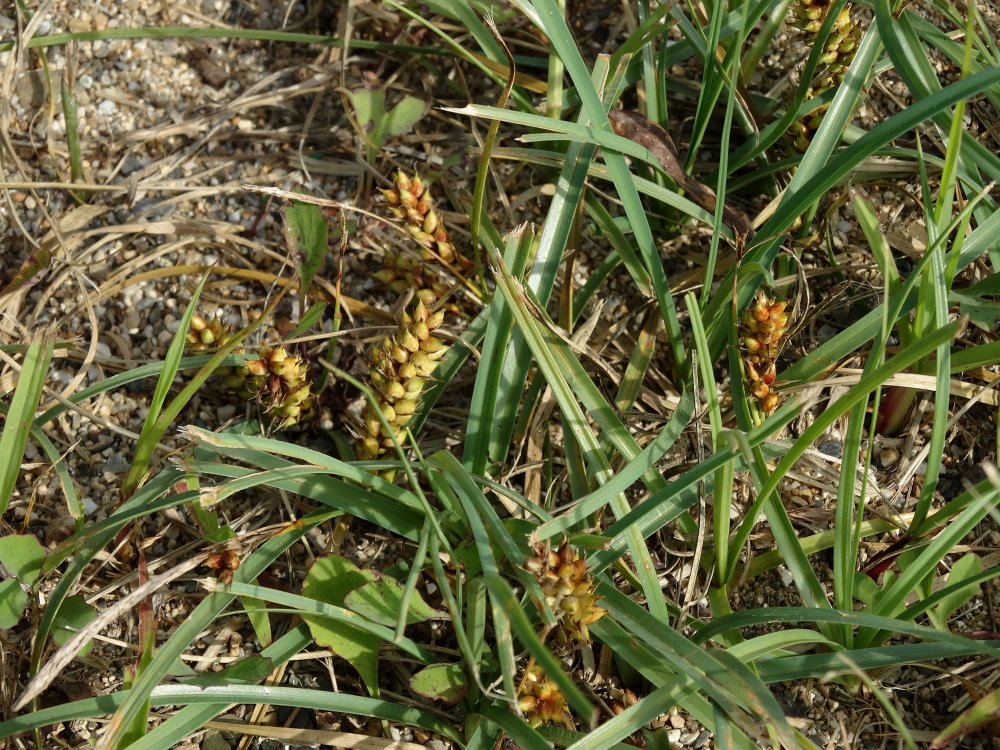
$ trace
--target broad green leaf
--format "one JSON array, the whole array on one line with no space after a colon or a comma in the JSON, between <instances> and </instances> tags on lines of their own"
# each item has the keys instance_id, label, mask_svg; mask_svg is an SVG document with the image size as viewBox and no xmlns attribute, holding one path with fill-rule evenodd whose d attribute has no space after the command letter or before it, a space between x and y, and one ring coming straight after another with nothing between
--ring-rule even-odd
<instances>
[{"instance_id":1,"label":"broad green leaf","mask_svg":"<svg viewBox=\"0 0 1000 750\"><path fill-rule=\"evenodd\" d=\"M307 622L315 640L349 662L360 674L369 692L378 695L378 681L377 676L379 639L374 636L348 624L321 617L306 615L302 618ZM316 560L303 583L303 595L318 601L338 606L344 606L347 596L356 589L375 579L375 574L360 569L347 559L337 555L332 555Z\"/></svg>"},{"instance_id":2,"label":"broad green leaf","mask_svg":"<svg viewBox=\"0 0 1000 750\"><path fill-rule=\"evenodd\" d=\"M12 627L18 623L21 618L28 603L28 598L17 579L11 578L0 582L0 631Z\"/></svg>"},{"instance_id":3,"label":"broad green leaf","mask_svg":"<svg viewBox=\"0 0 1000 750\"><path fill-rule=\"evenodd\" d=\"M37 582L46 554L44 549L36 537L30 534L13 534L0 538L0 564L16 578L22 585L31 587Z\"/></svg>"},{"instance_id":4,"label":"broad green leaf","mask_svg":"<svg viewBox=\"0 0 1000 750\"><path fill-rule=\"evenodd\" d=\"M389 626L395 626L399 618L403 592L403 586L397 581L389 576L377 575L374 579L349 593L344 600L345 607L374 621ZM430 607L415 590L411 595L406 620L408 624L425 621L435 617L441 617L442 613Z\"/></svg>"},{"instance_id":5,"label":"broad green leaf","mask_svg":"<svg viewBox=\"0 0 1000 750\"><path fill-rule=\"evenodd\" d=\"M469 689L469 682L464 666L458 662L454 664L437 664L426 667L411 677L410 686L413 691L426 698L451 705L455 704L465 696Z\"/></svg>"},{"instance_id":6,"label":"broad green leaf","mask_svg":"<svg viewBox=\"0 0 1000 750\"><path fill-rule=\"evenodd\" d=\"M943 629L947 629L947 621L951 614L961 607L979 592L980 587L975 581L949 594L933 608L928 613L935 625ZM952 585L977 576L982 570L981 561L977 555L970 552L958 559L953 565L947 579L947 584Z\"/></svg>"},{"instance_id":7,"label":"broad green leaf","mask_svg":"<svg viewBox=\"0 0 1000 750\"><path fill-rule=\"evenodd\" d=\"M864 575L854 578L854 598L861 602L867 607L872 606L878 596L881 592L881 588L872 578L867 575Z\"/></svg>"},{"instance_id":8,"label":"broad green leaf","mask_svg":"<svg viewBox=\"0 0 1000 750\"><path fill-rule=\"evenodd\" d=\"M294 200L291 205L283 209L285 221L285 235L289 253L296 264L301 281L300 294L305 297L316 274L322 265L327 249L329 226L319 206Z\"/></svg>"},{"instance_id":9,"label":"broad green leaf","mask_svg":"<svg viewBox=\"0 0 1000 750\"><path fill-rule=\"evenodd\" d=\"M354 108L358 123L367 130L369 123L377 123L384 118L385 93L380 89L362 89L348 93Z\"/></svg>"},{"instance_id":10,"label":"broad green leaf","mask_svg":"<svg viewBox=\"0 0 1000 750\"><path fill-rule=\"evenodd\" d=\"M972 322L985 331L992 331L1000 317L1000 302L996 301L1000 294L1000 274L994 274L972 286L957 290L953 289L948 291L948 301L950 305L959 304L961 314L968 316Z\"/></svg>"},{"instance_id":11,"label":"broad green leaf","mask_svg":"<svg viewBox=\"0 0 1000 750\"><path fill-rule=\"evenodd\" d=\"M54 620L51 635L56 644L61 646L97 617L97 612L81 596L75 595L66 598L59 610ZM78 651L78 656L84 656L88 654L93 644L89 641Z\"/></svg>"},{"instance_id":12,"label":"broad green leaf","mask_svg":"<svg viewBox=\"0 0 1000 750\"><path fill-rule=\"evenodd\" d=\"M423 116L427 106L423 100L410 96L406 96L394 107L388 112L381 127L386 136L392 137L408 133Z\"/></svg>"}]
</instances>

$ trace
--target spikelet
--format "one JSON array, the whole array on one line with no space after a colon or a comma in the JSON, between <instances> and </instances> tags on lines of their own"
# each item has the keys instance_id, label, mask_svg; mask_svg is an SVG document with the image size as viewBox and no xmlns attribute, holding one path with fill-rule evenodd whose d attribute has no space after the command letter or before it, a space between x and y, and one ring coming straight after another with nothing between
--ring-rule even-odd
<instances>
[{"instance_id":1,"label":"spikelet","mask_svg":"<svg viewBox=\"0 0 1000 750\"><path fill-rule=\"evenodd\" d=\"M394 253L387 251L383 263L383 269L373 274L374 278L396 293L402 295L413 289L417 299L423 301L425 305L432 306L436 300L442 298L448 291L448 286L441 280L433 276L425 266L425 262L414 256Z\"/></svg>"},{"instance_id":2,"label":"spikelet","mask_svg":"<svg viewBox=\"0 0 1000 750\"><path fill-rule=\"evenodd\" d=\"M285 429L296 424L310 414L313 397L307 364L298 353L289 353L283 346L273 347L262 345L259 350L259 358L244 360L246 390L260 401L264 411L273 421L276 429Z\"/></svg>"},{"instance_id":3,"label":"spikelet","mask_svg":"<svg viewBox=\"0 0 1000 750\"><path fill-rule=\"evenodd\" d=\"M824 45L823 53L819 59L819 63L825 66L824 75L819 82L823 89L839 84L853 57L860 39L861 29L852 17L850 5L845 5L839 12L833 28Z\"/></svg>"},{"instance_id":4,"label":"spikelet","mask_svg":"<svg viewBox=\"0 0 1000 750\"><path fill-rule=\"evenodd\" d=\"M552 633L557 643L563 645L584 644L590 642L588 626L599 621L607 612L596 604L598 598L594 591L594 583L588 572L585 558L581 557L565 540L557 550L552 550L550 546L541 544L535 547L533 556L526 561L525 567L538 581L546 603L556 616L557 623Z\"/></svg>"},{"instance_id":5,"label":"spikelet","mask_svg":"<svg viewBox=\"0 0 1000 750\"><path fill-rule=\"evenodd\" d=\"M806 100L818 97L830 89L840 85L853 57L860 39L861 29L852 16L851 4L846 4L841 9L825 43L819 61L821 68L807 90ZM807 34L815 35L821 28L831 7L829 0L798 0L794 3L791 15L793 24ZM795 149L804 152L808 147L820 124L828 106L824 105L793 124L791 128L791 135Z\"/></svg>"},{"instance_id":6,"label":"spikelet","mask_svg":"<svg viewBox=\"0 0 1000 750\"><path fill-rule=\"evenodd\" d=\"M418 175L410 177L402 170L395 174L393 188L381 190L393 215L404 220L409 233L420 246L420 259L387 252L382 270L374 274L375 278L397 293L402 294L413 290L417 298L430 307L448 292L449 286L438 277L439 263L447 264L454 273L464 277L471 267L471 262L459 252L449 238L448 232L433 205L429 189ZM452 302L447 308L451 312L459 313L460 308Z\"/></svg>"},{"instance_id":7,"label":"spikelet","mask_svg":"<svg viewBox=\"0 0 1000 750\"><path fill-rule=\"evenodd\" d=\"M754 302L745 313L741 323L740 336L745 377L751 394L765 414L773 412L781 402L773 387L776 376L776 361L787 334L789 315L786 311L787 301L776 301L770 298L764 290L759 290Z\"/></svg>"},{"instance_id":8,"label":"spikelet","mask_svg":"<svg viewBox=\"0 0 1000 750\"><path fill-rule=\"evenodd\" d=\"M189 353L200 354L216 350L225 344L232 334L232 329L217 317L206 318L197 314L192 316L186 336L185 347Z\"/></svg>"},{"instance_id":9,"label":"spikelet","mask_svg":"<svg viewBox=\"0 0 1000 750\"><path fill-rule=\"evenodd\" d=\"M449 239L447 230L434 207L430 192L419 176L409 177L401 170L395 174L393 187L381 191L385 197L394 216L400 219L405 219L407 228L411 236L422 246L422 257L428 261L439 258L447 264L466 263Z\"/></svg>"},{"instance_id":10,"label":"spikelet","mask_svg":"<svg viewBox=\"0 0 1000 750\"><path fill-rule=\"evenodd\" d=\"M206 318L199 315L193 315L186 335L185 350L192 354L202 354L214 352L226 344L229 340L233 333L231 327L227 325L218 317ZM222 384L231 390L247 395L244 385L245 374L240 367L225 366L216 368L212 375L221 380ZM241 353L243 348L237 348L233 353Z\"/></svg>"},{"instance_id":11,"label":"spikelet","mask_svg":"<svg viewBox=\"0 0 1000 750\"><path fill-rule=\"evenodd\" d=\"M798 0L792 4L791 13L791 22L798 28L805 32L814 34L819 31L832 4L830 0Z\"/></svg>"},{"instance_id":12,"label":"spikelet","mask_svg":"<svg viewBox=\"0 0 1000 750\"><path fill-rule=\"evenodd\" d=\"M403 313L396 331L372 349L370 365L371 369L370 381L379 400L379 408L397 439L418 408L421 395L439 362L449 348L434 333L443 323L444 311L433 312L419 299L412 311ZM371 460L393 449L392 435L387 434L376 412L369 405L363 416L365 432L358 445L358 459Z\"/></svg>"},{"instance_id":13,"label":"spikelet","mask_svg":"<svg viewBox=\"0 0 1000 750\"><path fill-rule=\"evenodd\" d=\"M574 725L565 699L556 683L548 677L537 664L532 664L524 674L518 693L518 708L529 725L536 728L544 724L557 724L572 729Z\"/></svg>"}]
</instances>

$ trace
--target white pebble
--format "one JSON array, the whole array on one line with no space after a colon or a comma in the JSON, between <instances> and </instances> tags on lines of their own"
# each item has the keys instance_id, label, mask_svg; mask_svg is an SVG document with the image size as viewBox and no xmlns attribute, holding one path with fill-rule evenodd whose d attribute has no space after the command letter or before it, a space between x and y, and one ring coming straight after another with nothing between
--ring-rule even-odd
<instances>
[{"instance_id":1,"label":"white pebble","mask_svg":"<svg viewBox=\"0 0 1000 750\"><path fill-rule=\"evenodd\" d=\"M779 566L778 571L779 576L784 586L790 586L793 582L793 577L789 570L784 566Z\"/></svg>"}]
</instances>

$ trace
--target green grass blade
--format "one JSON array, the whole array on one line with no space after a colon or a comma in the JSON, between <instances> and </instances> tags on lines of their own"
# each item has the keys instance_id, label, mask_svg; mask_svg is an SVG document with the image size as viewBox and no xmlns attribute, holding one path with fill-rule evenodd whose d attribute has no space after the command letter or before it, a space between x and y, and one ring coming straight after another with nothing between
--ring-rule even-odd
<instances>
[{"instance_id":1,"label":"green grass blade","mask_svg":"<svg viewBox=\"0 0 1000 750\"><path fill-rule=\"evenodd\" d=\"M842 624L874 630L896 628L898 633L939 645L943 644L960 648L971 647L982 653L1000 656L1000 643L972 639L956 634L886 616L865 612L847 612L824 608L820 609L808 607L767 607L734 613L718 619L698 630L692 639L695 644L703 644L728 630L759 626L763 624L774 625L786 623L822 622Z\"/></svg>"},{"instance_id":2,"label":"green grass blade","mask_svg":"<svg viewBox=\"0 0 1000 750\"><path fill-rule=\"evenodd\" d=\"M266 685L162 685L151 689L151 706L237 704L287 706L334 713L377 718L407 726L421 727L457 742L462 738L453 723L431 713L381 700L331 691ZM129 690L41 710L0 724L0 737L7 737L47 725L75 719L86 719L105 714L117 708L119 713L133 701L139 687ZM119 746L108 744L110 734L105 734L95 747L102 748Z\"/></svg>"},{"instance_id":3,"label":"green grass blade","mask_svg":"<svg viewBox=\"0 0 1000 750\"><path fill-rule=\"evenodd\" d=\"M608 616L590 627L594 635L613 650L617 658L630 666L657 688L673 686L673 701L705 726L710 726L713 720L714 707L699 690L700 685L696 679L673 672L661 655ZM744 732L735 735L732 747L747 750L758 748L758 744L751 740Z\"/></svg>"},{"instance_id":4,"label":"green grass blade","mask_svg":"<svg viewBox=\"0 0 1000 750\"><path fill-rule=\"evenodd\" d=\"M232 704L220 703L214 704L190 705L180 709L156 727L152 728L141 738L129 746L129 750L156 750L177 745L212 719L227 710ZM303 623L294 628L262 651L258 657L273 668L286 663L312 643L312 637L307 625ZM245 659L228 666L213 675L225 684L230 680L246 682L248 670L244 667L249 660ZM253 674L249 679L259 683L260 678Z\"/></svg>"},{"instance_id":5,"label":"green grass blade","mask_svg":"<svg viewBox=\"0 0 1000 750\"><path fill-rule=\"evenodd\" d=\"M622 155L613 151L605 151L605 160L626 214L631 224L641 254L652 279L654 292L666 324L675 367L683 372L687 361L676 313L645 210L640 201L635 184ZM532 5L537 9L539 23L561 59L580 96L586 122L597 131L611 135L611 127L606 115L606 105L601 99L564 19L559 15L555 0L535 0Z\"/></svg>"},{"instance_id":6,"label":"green grass blade","mask_svg":"<svg viewBox=\"0 0 1000 750\"><path fill-rule=\"evenodd\" d=\"M574 373L567 369L571 361L576 362L570 353L560 361L555 355L564 351L564 343L556 336L552 327L548 326L529 312L525 292L500 264L494 271L498 289L510 306L518 326L534 358L559 404L563 418L567 420L574 435L582 447L583 453L596 481L605 484L613 475L610 465L596 438L567 378ZM652 559L641 537L633 533L629 533L629 548L650 607L661 616L666 617L666 611ZM629 512L628 502L621 494L611 498L611 509L619 517ZM574 381L578 392L584 381L591 382L585 377ZM536 314L545 314L534 305ZM612 410L605 404L605 412Z\"/></svg>"},{"instance_id":7,"label":"green grass blade","mask_svg":"<svg viewBox=\"0 0 1000 750\"><path fill-rule=\"evenodd\" d=\"M701 390L705 395L711 433L713 452L718 452L723 446L723 436L724 426L719 398L719 390L716 382L708 349L708 342L697 301L691 292L684 299L691 321L692 335L697 356ZM734 472L733 462L726 462L715 474L712 510L714 549L713 566L720 571L730 570L729 555L730 521Z\"/></svg>"},{"instance_id":8,"label":"green grass blade","mask_svg":"<svg viewBox=\"0 0 1000 750\"><path fill-rule=\"evenodd\" d=\"M502 298L496 296L484 312L487 322L467 423L463 460L472 473L485 474L488 460L503 461L509 449L515 421L522 398L523 380L508 377L514 346L512 342L513 328L513 315ZM504 258L518 278L524 273L533 239L530 232L509 234Z\"/></svg>"},{"instance_id":9,"label":"green grass blade","mask_svg":"<svg viewBox=\"0 0 1000 750\"><path fill-rule=\"evenodd\" d=\"M940 562L961 540L973 528L996 506L1000 495L1000 488L993 487L990 492L982 495L967 507L949 524L936 535L914 561L910 563L893 582L884 587L872 610L874 614L894 616L902 610L907 597L917 590L920 582L932 575ZM859 636L859 646L869 646L878 643L893 634L887 631L875 633L868 631Z\"/></svg>"},{"instance_id":10,"label":"green grass blade","mask_svg":"<svg viewBox=\"0 0 1000 750\"><path fill-rule=\"evenodd\" d=\"M54 338L44 333L31 341L25 354L11 403L6 415L0 435L0 516L7 510L20 471L20 467L36 410L40 401L53 352Z\"/></svg>"}]
</instances>

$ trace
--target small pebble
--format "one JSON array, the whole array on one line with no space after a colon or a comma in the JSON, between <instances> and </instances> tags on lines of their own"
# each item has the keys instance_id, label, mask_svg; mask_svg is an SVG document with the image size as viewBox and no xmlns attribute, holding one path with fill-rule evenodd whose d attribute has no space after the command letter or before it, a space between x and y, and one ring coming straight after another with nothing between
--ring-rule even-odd
<instances>
[{"instance_id":1,"label":"small pebble","mask_svg":"<svg viewBox=\"0 0 1000 750\"><path fill-rule=\"evenodd\" d=\"M900 457L899 450L892 446L886 446L879 452L879 462L883 468L887 468L895 464L899 461Z\"/></svg>"},{"instance_id":2,"label":"small pebble","mask_svg":"<svg viewBox=\"0 0 1000 750\"><path fill-rule=\"evenodd\" d=\"M778 573L783 585L787 587L788 586L792 585L794 579L791 573L784 565L778 567Z\"/></svg>"},{"instance_id":3,"label":"small pebble","mask_svg":"<svg viewBox=\"0 0 1000 750\"><path fill-rule=\"evenodd\" d=\"M842 457L843 451L842 443L838 441L829 441L818 445L818 450L825 455L838 459Z\"/></svg>"}]
</instances>

